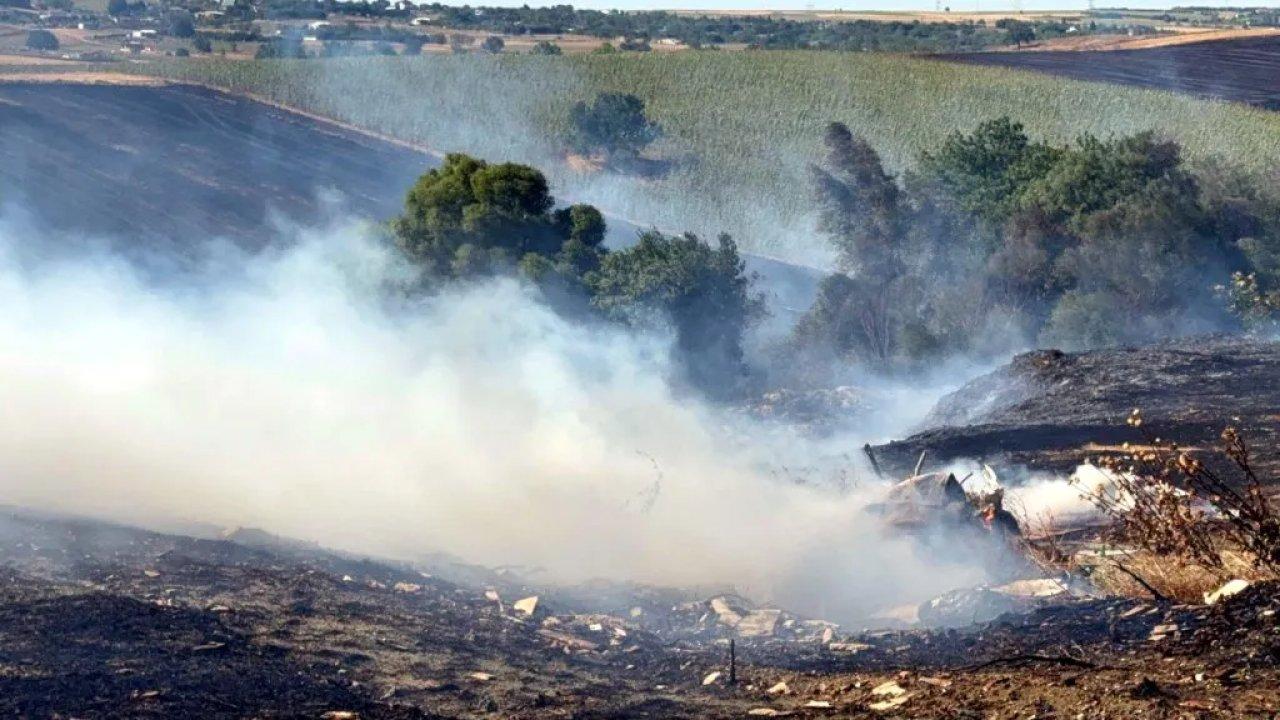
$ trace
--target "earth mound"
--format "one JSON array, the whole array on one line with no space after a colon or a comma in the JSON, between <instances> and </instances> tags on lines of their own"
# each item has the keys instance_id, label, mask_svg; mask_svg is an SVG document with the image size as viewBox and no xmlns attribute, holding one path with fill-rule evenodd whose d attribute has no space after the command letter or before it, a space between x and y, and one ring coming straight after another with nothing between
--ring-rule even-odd
<instances>
[{"instance_id":1,"label":"earth mound","mask_svg":"<svg viewBox=\"0 0 1280 720\"><path fill-rule=\"evenodd\" d=\"M877 459L887 469L900 473L911 470L923 451L933 464L964 458L1033 469L1068 471L1091 457L1120 450L1124 442L1142 443L1147 437L1124 422L1135 407L1142 410L1145 434L1174 440L1188 447L1213 447L1225 426L1236 427L1256 451L1257 469L1268 474L1280 468L1277 435L1280 425L1280 343L1232 337L1211 336L1187 338L1150 345L1074 353L1043 349L1019 355L1007 365L970 382L940 400L922 423L923 430L905 439L874 448Z\"/></svg>"}]
</instances>

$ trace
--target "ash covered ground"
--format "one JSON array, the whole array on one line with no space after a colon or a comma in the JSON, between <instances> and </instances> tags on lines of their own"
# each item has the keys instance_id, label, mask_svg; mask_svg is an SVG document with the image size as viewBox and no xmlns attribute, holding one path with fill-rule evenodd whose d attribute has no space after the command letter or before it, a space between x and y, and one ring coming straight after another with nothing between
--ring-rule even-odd
<instances>
[{"instance_id":1,"label":"ash covered ground","mask_svg":"<svg viewBox=\"0 0 1280 720\"><path fill-rule=\"evenodd\" d=\"M227 539L204 539L10 510L3 512L0 582L0 713L26 717L236 717L391 718L443 717L984 717L1269 717L1280 702L1280 625L1275 587L1259 585L1209 608L1119 599L1058 598L961 629L872 631L838 628L747 605L733 596L686 600L673 591L603 584L547 591L511 575L460 566L391 564L332 553L243 530ZM728 638L735 639L736 663L730 668ZM452 583L431 572L441 570L460 579Z\"/></svg>"},{"instance_id":2,"label":"ash covered ground","mask_svg":"<svg viewBox=\"0 0 1280 720\"><path fill-rule=\"evenodd\" d=\"M1280 705L1280 598L1273 583L1257 583L1213 605L1097 596L1086 589L1024 571L1021 580L999 587L962 588L921 605L917 624L890 619L847 628L716 590L682 590L600 581L566 587L546 585L519 569L487 569L437 557L407 564L349 555L251 530L224 533L201 527L166 533L11 508L0 519L0 711L15 716L112 717L593 717L944 717L971 718L1271 717ZM1274 421L1266 394L1275 345L1237 341L1199 342L1074 355L1041 352L1025 355L941 401L930 417L946 427L905 440L913 453L930 436L1054 438L1036 419L1056 418L1057 428L1078 428L1082 442L1134 404L1181 431ZM1073 442L1027 443L1006 457L1027 461L1080 451Z\"/></svg>"}]
</instances>

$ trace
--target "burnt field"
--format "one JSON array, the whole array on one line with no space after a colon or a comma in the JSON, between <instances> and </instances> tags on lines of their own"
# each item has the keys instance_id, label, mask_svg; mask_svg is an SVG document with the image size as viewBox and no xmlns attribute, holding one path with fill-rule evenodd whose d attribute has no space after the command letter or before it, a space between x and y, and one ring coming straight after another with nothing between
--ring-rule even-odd
<instances>
[{"instance_id":1,"label":"burnt field","mask_svg":"<svg viewBox=\"0 0 1280 720\"><path fill-rule=\"evenodd\" d=\"M949 61L1007 67L1060 75L1087 81L1100 81L1187 93L1205 97L1245 103L1271 109L1280 109L1280 36L1188 44L1141 50L1091 51L995 52L940 56Z\"/></svg>"},{"instance_id":2,"label":"burnt field","mask_svg":"<svg viewBox=\"0 0 1280 720\"><path fill-rule=\"evenodd\" d=\"M957 630L849 631L748 607L732 596L690 601L649 587L603 586L542 594L532 607L525 596L539 591L512 575L459 566L411 566L345 556L243 530L223 538L159 534L115 525L6 510L0 514L0 712L13 717L92 717L525 718L746 717L750 716L975 718L1078 717L1268 717L1280 704L1275 587L1263 584L1211 608L1121 599L1060 600ZM737 661L731 681L727 641L737 637Z\"/></svg>"},{"instance_id":3,"label":"burnt field","mask_svg":"<svg viewBox=\"0 0 1280 720\"><path fill-rule=\"evenodd\" d=\"M433 163L432 157L251 101L195 87L17 83L0 85L0 195L7 204L20 206L42 225L57 230L127 238L133 241L193 243L219 236L253 248L273 234L272 215L310 224L323 217L322 196L336 192L347 209L376 219L396 212L407 186Z\"/></svg>"}]
</instances>

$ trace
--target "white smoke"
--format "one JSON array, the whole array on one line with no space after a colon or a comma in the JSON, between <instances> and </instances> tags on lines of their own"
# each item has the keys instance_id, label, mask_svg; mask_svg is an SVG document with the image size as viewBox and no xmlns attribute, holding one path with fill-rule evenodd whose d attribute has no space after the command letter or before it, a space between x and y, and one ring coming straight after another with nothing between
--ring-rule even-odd
<instances>
[{"instance_id":1,"label":"white smoke","mask_svg":"<svg viewBox=\"0 0 1280 720\"><path fill-rule=\"evenodd\" d=\"M876 492L865 485L852 492L779 480L771 469L798 459L812 465L814 447L755 428L672 390L666 379L668 339L564 320L514 279L491 280L413 302L387 288L410 274L399 258L356 224L346 223L321 232L298 231L287 249L248 255L226 249L160 282L106 251L49 251L63 240L0 226L0 501L142 523L183 520L256 527L342 549L410 559L441 550L479 563L542 565L566 580L599 576L674 584L728 583L761 597L796 602L843 616L980 580L979 569L933 564L906 541L885 537L864 509Z\"/></svg>"}]
</instances>

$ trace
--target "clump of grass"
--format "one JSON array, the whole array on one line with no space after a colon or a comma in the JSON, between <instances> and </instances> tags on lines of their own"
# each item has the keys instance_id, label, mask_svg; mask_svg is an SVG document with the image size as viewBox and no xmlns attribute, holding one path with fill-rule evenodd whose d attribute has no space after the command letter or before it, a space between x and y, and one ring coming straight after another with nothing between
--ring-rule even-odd
<instances>
[{"instance_id":1,"label":"clump of grass","mask_svg":"<svg viewBox=\"0 0 1280 720\"><path fill-rule=\"evenodd\" d=\"M1226 577L1253 580L1270 579L1270 575L1256 571L1251 560L1237 553L1225 551L1222 565L1215 569L1174 556L1156 554L1142 549L1118 555L1108 555L1097 559L1086 568L1092 585L1103 594L1127 597L1152 597L1152 590L1161 597L1187 603L1201 603L1206 595L1222 587Z\"/></svg>"}]
</instances>

